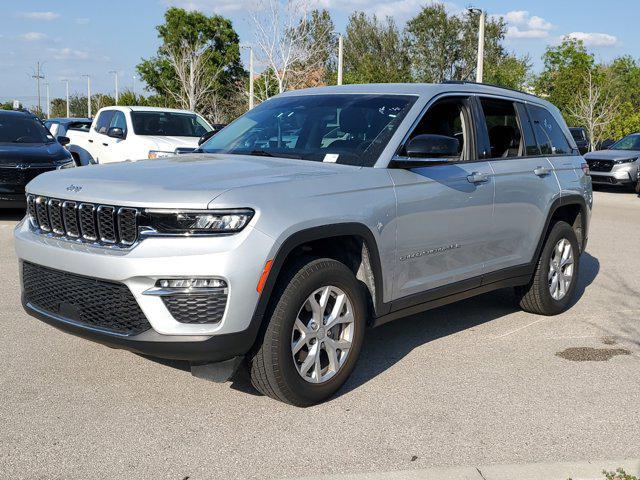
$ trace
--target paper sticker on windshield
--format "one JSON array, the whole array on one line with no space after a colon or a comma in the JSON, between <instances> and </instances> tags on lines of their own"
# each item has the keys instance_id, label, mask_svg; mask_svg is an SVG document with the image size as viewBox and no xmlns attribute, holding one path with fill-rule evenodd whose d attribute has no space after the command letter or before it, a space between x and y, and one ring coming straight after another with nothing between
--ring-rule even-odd
<instances>
[{"instance_id":1,"label":"paper sticker on windshield","mask_svg":"<svg viewBox=\"0 0 640 480\"><path fill-rule=\"evenodd\" d=\"M334 163L338 160L339 156L339 154L326 154L323 160L323 162Z\"/></svg>"}]
</instances>

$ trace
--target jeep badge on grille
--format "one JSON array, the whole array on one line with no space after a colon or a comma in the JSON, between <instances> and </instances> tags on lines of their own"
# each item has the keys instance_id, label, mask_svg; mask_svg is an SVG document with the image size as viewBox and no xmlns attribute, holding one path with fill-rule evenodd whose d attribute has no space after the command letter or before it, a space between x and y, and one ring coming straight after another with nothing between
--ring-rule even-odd
<instances>
[{"instance_id":1,"label":"jeep badge on grille","mask_svg":"<svg viewBox=\"0 0 640 480\"><path fill-rule=\"evenodd\" d=\"M65 189L68 191L75 193L77 193L81 191L83 187L82 186L78 186L71 184Z\"/></svg>"}]
</instances>

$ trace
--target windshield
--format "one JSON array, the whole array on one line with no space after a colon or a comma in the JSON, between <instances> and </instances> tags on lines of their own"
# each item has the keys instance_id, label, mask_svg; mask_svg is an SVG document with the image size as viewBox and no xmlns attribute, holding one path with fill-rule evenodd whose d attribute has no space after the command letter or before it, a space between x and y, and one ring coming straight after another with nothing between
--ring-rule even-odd
<instances>
[{"instance_id":1,"label":"windshield","mask_svg":"<svg viewBox=\"0 0 640 480\"><path fill-rule=\"evenodd\" d=\"M26 116L12 115L0 115L0 143L26 143L35 144L50 143L54 141L54 137L51 134L41 122L34 118Z\"/></svg>"},{"instance_id":2,"label":"windshield","mask_svg":"<svg viewBox=\"0 0 640 480\"><path fill-rule=\"evenodd\" d=\"M616 150L636 150L640 151L640 134L633 134L625 137L612 145L609 149Z\"/></svg>"},{"instance_id":3,"label":"windshield","mask_svg":"<svg viewBox=\"0 0 640 480\"><path fill-rule=\"evenodd\" d=\"M139 111L131 112L131 117L134 131L136 135L150 135L169 136L192 137L199 137L212 130L206 121L196 114L171 112Z\"/></svg>"},{"instance_id":4,"label":"windshield","mask_svg":"<svg viewBox=\"0 0 640 480\"><path fill-rule=\"evenodd\" d=\"M281 97L266 101L244 115L225 128L200 147L202 151L210 153L247 154L291 158L365 166L372 166L417 98L412 96L369 94L335 94L331 95L312 95Z\"/></svg>"}]
</instances>

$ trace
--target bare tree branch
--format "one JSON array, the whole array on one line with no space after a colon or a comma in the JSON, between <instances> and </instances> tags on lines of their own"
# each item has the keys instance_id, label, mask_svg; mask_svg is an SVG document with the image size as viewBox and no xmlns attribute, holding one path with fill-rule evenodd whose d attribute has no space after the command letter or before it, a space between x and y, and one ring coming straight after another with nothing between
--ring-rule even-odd
<instances>
[{"instance_id":1,"label":"bare tree branch","mask_svg":"<svg viewBox=\"0 0 640 480\"><path fill-rule=\"evenodd\" d=\"M617 99L608 94L605 89L594 80L593 74L590 70L585 76L585 86L583 91L579 92L574 106L570 109L570 113L586 130L589 137L590 147L590 151L595 150L595 145L602 140L603 132L615 116L617 104Z\"/></svg>"}]
</instances>

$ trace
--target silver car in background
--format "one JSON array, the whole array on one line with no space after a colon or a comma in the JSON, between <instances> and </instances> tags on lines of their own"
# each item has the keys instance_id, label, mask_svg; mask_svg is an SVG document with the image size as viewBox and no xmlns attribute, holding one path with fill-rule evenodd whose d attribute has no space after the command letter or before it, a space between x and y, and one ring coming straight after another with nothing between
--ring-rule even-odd
<instances>
[{"instance_id":1,"label":"silver car in background","mask_svg":"<svg viewBox=\"0 0 640 480\"><path fill-rule=\"evenodd\" d=\"M640 133L634 133L623 138L607 149L588 153L584 157L588 164L591 174L592 182L597 185L611 185L629 188L636 188L638 184L640 175Z\"/></svg>"}]
</instances>

